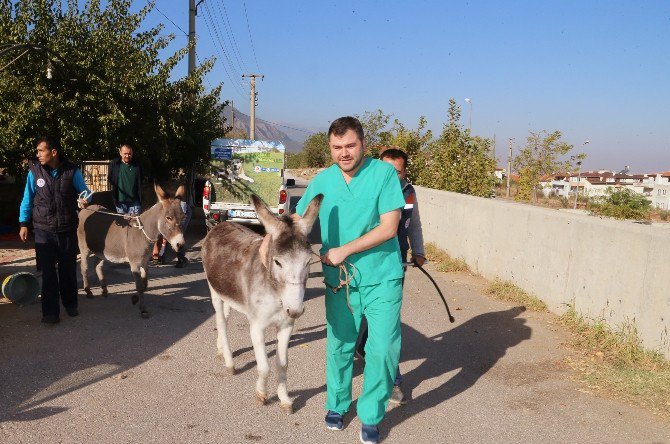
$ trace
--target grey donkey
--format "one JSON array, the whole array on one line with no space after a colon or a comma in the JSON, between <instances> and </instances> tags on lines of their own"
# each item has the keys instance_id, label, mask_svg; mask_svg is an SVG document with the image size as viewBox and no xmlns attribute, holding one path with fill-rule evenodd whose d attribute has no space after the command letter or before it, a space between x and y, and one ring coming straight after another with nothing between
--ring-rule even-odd
<instances>
[{"instance_id":1,"label":"grey donkey","mask_svg":"<svg viewBox=\"0 0 670 444\"><path fill-rule=\"evenodd\" d=\"M137 293L132 296L132 304L139 304L141 317L148 318L149 314L144 301L144 293L147 288L147 274L150 252L160 233L168 240L175 251L181 250L185 243L183 232L180 227L185 216L180 206L180 201L184 194L184 187L180 185L173 198L156 184L154 188L159 201L147 211L138 216L129 216L105 214L106 209L98 205L91 205L80 212L77 234L81 258L81 268L84 290L89 298L93 297L88 278L89 259L92 254L101 259L95 268L102 290L102 295L106 297L108 293L107 286L103 271L105 261L116 263L128 263L135 281Z\"/></svg>"}]
</instances>

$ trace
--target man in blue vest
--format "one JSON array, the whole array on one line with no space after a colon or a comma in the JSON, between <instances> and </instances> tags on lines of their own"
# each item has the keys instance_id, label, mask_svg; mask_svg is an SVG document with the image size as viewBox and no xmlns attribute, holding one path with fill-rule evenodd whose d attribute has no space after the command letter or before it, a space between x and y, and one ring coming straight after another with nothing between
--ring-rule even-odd
<instances>
[{"instance_id":1,"label":"man in blue vest","mask_svg":"<svg viewBox=\"0 0 670 444\"><path fill-rule=\"evenodd\" d=\"M391 164L395 169L401 184L405 205L402 211L397 233L401 254L402 261L407 263L410 247L412 252L411 261L421 266L425 263L424 242L418 204L414 188L407 180L408 154L394 146L383 150L380 155L380 160ZM403 378L398 366L395 378L393 390L389 402L396 404L406 404L406 399L401 388ZM367 324L364 318L361 326L358 343L357 353L360 357L365 358L365 347L368 335Z\"/></svg>"},{"instance_id":2,"label":"man in blue vest","mask_svg":"<svg viewBox=\"0 0 670 444\"><path fill-rule=\"evenodd\" d=\"M86 187L81 171L73 164L64 159L59 142L52 137L42 137L36 143L38 161L31 164L27 177L23 199L21 203L19 221L21 225L19 236L25 242L28 236L28 225L31 219L34 229L36 256L42 271L42 323L55 324L60 321L60 308L59 297L69 316L78 316L76 261L78 250L76 230L78 225L78 206L84 208L87 204L87 200L77 198L81 192L86 191L90 195L90 190Z\"/></svg>"}]
</instances>

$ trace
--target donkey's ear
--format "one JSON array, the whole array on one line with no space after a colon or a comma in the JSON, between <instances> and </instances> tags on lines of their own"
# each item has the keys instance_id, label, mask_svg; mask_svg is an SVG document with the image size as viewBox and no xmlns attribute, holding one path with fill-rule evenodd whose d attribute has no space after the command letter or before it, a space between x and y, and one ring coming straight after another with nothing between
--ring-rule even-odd
<instances>
[{"instance_id":1,"label":"donkey's ear","mask_svg":"<svg viewBox=\"0 0 670 444\"><path fill-rule=\"evenodd\" d=\"M185 190L185 188L183 184L181 184L177 189L174 197L182 200L184 200Z\"/></svg>"},{"instance_id":2,"label":"donkey's ear","mask_svg":"<svg viewBox=\"0 0 670 444\"><path fill-rule=\"evenodd\" d=\"M323 194L317 194L312 200L305 211L303 216L297 223L297 225L306 236L309 233L318 215L321 203L324 197Z\"/></svg>"},{"instance_id":3,"label":"donkey's ear","mask_svg":"<svg viewBox=\"0 0 670 444\"><path fill-rule=\"evenodd\" d=\"M251 200L256 212L259 219L265 228L266 232L272 236L272 237L276 237L280 229L280 225L281 223L275 215L271 213L271 212L263 202L257 195L253 194L251 196Z\"/></svg>"},{"instance_id":4,"label":"donkey's ear","mask_svg":"<svg viewBox=\"0 0 670 444\"><path fill-rule=\"evenodd\" d=\"M161 202L165 200L169 197L167 194L160 185L156 182L154 182L154 186L156 194L158 198Z\"/></svg>"}]
</instances>

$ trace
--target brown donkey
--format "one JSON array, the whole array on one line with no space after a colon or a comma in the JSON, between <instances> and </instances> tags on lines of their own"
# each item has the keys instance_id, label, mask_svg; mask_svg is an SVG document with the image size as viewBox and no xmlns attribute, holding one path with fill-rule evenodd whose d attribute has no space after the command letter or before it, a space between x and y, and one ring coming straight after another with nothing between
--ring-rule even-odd
<instances>
[{"instance_id":1,"label":"brown donkey","mask_svg":"<svg viewBox=\"0 0 670 444\"><path fill-rule=\"evenodd\" d=\"M160 233L170 242L174 250L178 251L184 247L184 236L180 227L185 216L180 205L180 200L184 194L184 187L180 185L173 198L158 185L154 185L159 202L139 216L125 217L104 213L105 208L97 205L90 206L80 212L77 234L81 258L81 268L84 290L89 298L93 297L88 278L89 255L94 255L101 260L95 268L104 296L108 294L106 281L103 272L103 265L105 261L116 263L128 263L135 281L137 293L132 296L132 304L139 304L140 313L143 318L149 317L144 300L144 293L147 287L147 274L150 252Z\"/></svg>"},{"instance_id":2,"label":"brown donkey","mask_svg":"<svg viewBox=\"0 0 670 444\"><path fill-rule=\"evenodd\" d=\"M269 372L268 360L265 348L264 329L272 324L277 330L277 348L278 394L281 410L292 413L292 400L288 395L286 383L288 345L295 321L304 311L303 301L312 252L307 236L317 216L323 195L316 196L308 206L303 218L296 222L286 216L278 218L272 214L257 196L252 195L252 202L259 218L270 236L268 242L260 235L243 226L233 223L221 223L209 232L202 248L202 259L216 314L218 356L222 355L229 372L234 373L233 358L227 335L226 322L231 307L247 316L250 326L250 333L257 365L258 375L255 392L257 400L263 405L267 399L266 382Z\"/></svg>"}]
</instances>

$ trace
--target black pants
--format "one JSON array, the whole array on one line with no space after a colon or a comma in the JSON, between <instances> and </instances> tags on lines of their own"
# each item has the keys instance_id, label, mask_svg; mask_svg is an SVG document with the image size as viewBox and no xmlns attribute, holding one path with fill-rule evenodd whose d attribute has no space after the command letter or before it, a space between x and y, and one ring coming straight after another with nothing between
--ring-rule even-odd
<instances>
[{"instance_id":1,"label":"black pants","mask_svg":"<svg viewBox=\"0 0 670 444\"><path fill-rule=\"evenodd\" d=\"M42 312L43 316L60 314L59 295L64 307L76 308L78 304L77 294L76 263L78 248L76 231L72 231L56 233L37 229L34 230L36 255L42 271Z\"/></svg>"}]
</instances>

